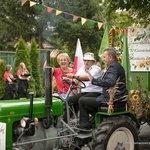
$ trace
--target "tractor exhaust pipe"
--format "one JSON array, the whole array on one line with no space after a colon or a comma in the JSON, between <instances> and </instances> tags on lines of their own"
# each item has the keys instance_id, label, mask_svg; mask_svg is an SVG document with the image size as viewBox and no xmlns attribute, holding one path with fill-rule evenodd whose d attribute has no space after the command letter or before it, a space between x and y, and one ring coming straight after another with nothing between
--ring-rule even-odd
<instances>
[{"instance_id":1,"label":"tractor exhaust pipe","mask_svg":"<svg viewBox=\"0 0 150 150\"><path fill-rule=\"evenodd\" d=\"M32 121L33 108L33 100L34 92L31 92L29 93L30 97L30 104L29 113L29 117Z\"/></svg>"},{"instance_id":2,"label":"tractor exhaust pipe","mask_svg":"<svg viewBox=\"0 0 150 150\"><path fill-rule=\"evenodd\" d=\"M43 120L43 126L46 130L47 129L51 126L51 120L50 116L52 103L52 68L50 66L50 51L47 51L47 64L45 70L45 99L46 115L46 119Z\"/></svg>"}]
</instances>

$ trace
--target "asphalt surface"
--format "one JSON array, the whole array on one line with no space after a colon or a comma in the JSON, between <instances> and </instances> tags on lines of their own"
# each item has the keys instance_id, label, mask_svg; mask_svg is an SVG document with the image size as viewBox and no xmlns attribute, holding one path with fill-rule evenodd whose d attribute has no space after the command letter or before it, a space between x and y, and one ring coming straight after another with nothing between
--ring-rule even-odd
<instances>
[{"instance_id":1,"label":"asphalt surface","mask_svg":"<svg viewBox=\"0 0 150 150\"><path fill-rule=\"evenodd\" d=\"M150 126L146 124L145 124L143 125L142 125L139 131L140 131L139 135L140 141L139 140L140 150L150 150ZM89 148L87 148L86 146L81 149L83 150L89 150Z\"/></svg>"},{"instance_id":2,"label":"asphalt surface","mask_svg":"<svg viewBox=\"0 0 150 150\"><path fill-rule=\"evenodd\" d=\"M140 150L150 150L150 126L146 124L145 124L142 126L141 127L139 136L140 140L139 145L140 143Z\"/></svg>"}]
</instances>

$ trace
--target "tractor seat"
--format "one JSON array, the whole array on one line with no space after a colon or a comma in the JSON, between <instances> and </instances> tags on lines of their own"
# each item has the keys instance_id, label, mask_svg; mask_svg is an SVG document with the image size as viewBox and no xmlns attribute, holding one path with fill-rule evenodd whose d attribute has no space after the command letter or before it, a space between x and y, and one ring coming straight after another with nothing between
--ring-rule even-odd
<instances>
[{"instance_id":1,"label":"tractor seat","mask_svg":"<svg viewBox=\"0 0 150 150\"><path fill-rule=\"evenodd\" d=\"M115 101L114 104L113 109L114 107L114 112L125 111L126 111L127 103L127 101L128 100L124 99L120 101ZM99 111L103 112L107 112L108 110L108 104L106 103L102 103L99 108Z\"/></svg>"}]
</instances>

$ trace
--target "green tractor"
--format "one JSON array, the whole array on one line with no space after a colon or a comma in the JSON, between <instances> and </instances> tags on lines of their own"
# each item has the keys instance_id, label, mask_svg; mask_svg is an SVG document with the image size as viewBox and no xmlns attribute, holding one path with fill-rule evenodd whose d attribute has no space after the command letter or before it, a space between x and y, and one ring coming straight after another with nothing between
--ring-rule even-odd
<instances>
[{"instance_id":1,"label":"green tractor","mask_svg":"<svg viewBox=\"0 0 150 150\"><path fill-rule=\"evenodd\" d=\"M56 95L52 94L51 86L52 81L51 74L51 67L47 63L46 71L45 98L34 98L34 93L30 93L30 99L12 100L8 100L0 101L0 150L57 150L61 149L66 150L77 150L81 149L102 150L138 150L139 148L138 144L134 144L139 142L138 133L141 123L139 119L137 119L136 115L130 111L128 111L126 102L119 103L115 101L110 112L107 104L100 107L94 119L95 128L89 130L85 130L77 128L77 125L79 121L79 117L75 115L73 120L69 118L71 117L67 117L68 123L63 122L64 106L64 100L66 103L71 92L76 86L74 82L71 83L70 88L65 99L62 99ZM69 116L69 108L67 103L66 107L67 111L67 116ZM82 83L83 86L80 88L84 88L84 84Z\"/></svg>"}]
</instances>

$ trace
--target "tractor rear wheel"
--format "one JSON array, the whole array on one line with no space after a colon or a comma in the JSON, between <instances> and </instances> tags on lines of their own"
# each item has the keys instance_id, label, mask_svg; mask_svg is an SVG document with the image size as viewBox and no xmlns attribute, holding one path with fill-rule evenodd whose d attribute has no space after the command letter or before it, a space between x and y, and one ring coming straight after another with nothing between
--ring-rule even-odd
<instances>
[{"instance_id":1,"label":"tractor rear wheel","mask_svg":"<svg viewBox=\"0 0 150 150\"><path fill-rule=\"evenodd\" d=\"M138 142L139 141L138 134L138 130L135 123L130 117L126 116L119 116L115 117L109 117L107 118L100 124L95 132L93 132L92 136L92 140L89 145L90 149L93 150L137 150L139 149Z\"/></svg>"}]
</instances>

